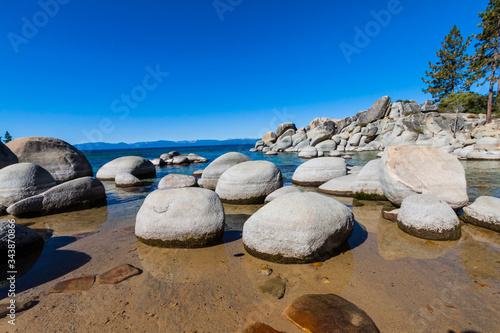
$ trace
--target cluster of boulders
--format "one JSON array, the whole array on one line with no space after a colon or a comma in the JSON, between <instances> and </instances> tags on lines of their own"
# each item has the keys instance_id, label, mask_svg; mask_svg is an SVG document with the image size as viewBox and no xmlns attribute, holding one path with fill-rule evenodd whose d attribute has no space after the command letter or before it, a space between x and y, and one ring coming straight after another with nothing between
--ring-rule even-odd
<instances>
[{"instance_id":1,"label":"cluster of boulders","mask_svg":"<svg viewBox=\"0 0 500 333\"><path fill-rule=\"evenodd\" d=\"M205 163L209 161L209 160L205 158L193 153L187 154L181 154L176 151L171 151L171 152L163 154L158 158L151 160L154 166L175 165L186 165L198 163Z\"/></svg>"},{"instance_id":2,"label":"cluster of boulders","mask_svg":"<svg viewBox=\"0 0 500 333\"><path fill-rule=\"evenodd\" d=\"M407 144L427 146L440 149L464 159L489 159L500 160L500 133L498 119L487 125L484 115L439 113L438 106L431 101L427 101L421 105L412 100L405 102L399 101L392 103L390 96L384 96L378 100L366 111L360 111L354 116L342 119L316 118L308 126L297 129L294 123L284 123L278 126L276 132L269 132L264 134L261 140L257 141L251 152L262 152L268 155L273 155L279 152L299 152L299 157L306 158L322 157L326 152L331 156L336 156L341 152L383 150L388 146Z\"/></svg>"},{"instance_id":3,"label":"cluster of boulders","mask_svg":"<svg viewBox=\"0 0 500 333\"><path fill-rule=\"evenodd\" d=\"M87 159L79 150L62 140L46 137L24 137L12 141L5 145L0 142L0 216L7 213L18 217L45 215L106 205L106 195L103 184L93 177L93 170Z\"/></svg>"}]
</instances>

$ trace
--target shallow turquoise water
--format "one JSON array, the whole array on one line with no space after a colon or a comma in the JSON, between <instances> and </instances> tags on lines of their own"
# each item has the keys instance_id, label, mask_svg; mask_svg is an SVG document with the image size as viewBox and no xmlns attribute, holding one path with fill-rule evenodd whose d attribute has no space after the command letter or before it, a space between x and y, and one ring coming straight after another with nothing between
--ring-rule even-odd
<instances>
[{"instance_id":1,"label":"shallow turquoise water","mask_svg":"<svg viewBox=\"0 0 500 333\"><path fill-rule=\"evenodd\" d=\"M132 149L87 151L83 151L89 160L95 173L104 164L116 158L124 156L141 156L148 159L158 158L162 154L175 150L182 154L194 153L209 159L209 162L201 164L194 164L187 166L169 166L157 167L157 174L155 179L146 180L146 186L132 190L116 189L112 182L105 182L108 195L108 201L110 205L143 199L147 194L156 189L159 180L169 173L190 174L197 170L205 168L211 161L224 154L232 151L239 152L248 156L254 160L266 160L274 163L279 167L284 177L284 185L291 185L291 178L297 166L307 161L297 157L297 153L283 153L273 156L268 156L259 152L248 152L254 145L238 145L236 146L217 146L174 148ZM471 201L482 195L487 195L500 197L500 161L462 161L467 177L469 197ZM378 151L350 153L353 158L346 161L349 165L364 165L369 161L375 159Z\"/></svg>"}]
</instances>

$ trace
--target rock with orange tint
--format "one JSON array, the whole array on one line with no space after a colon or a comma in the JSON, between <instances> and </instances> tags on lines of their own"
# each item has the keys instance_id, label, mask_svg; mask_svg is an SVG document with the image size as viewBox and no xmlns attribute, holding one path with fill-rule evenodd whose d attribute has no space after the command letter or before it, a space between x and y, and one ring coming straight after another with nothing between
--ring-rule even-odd
<instances>
[{"instance_id":1,"label":"rock with orange tint","mask_svg":"<svg viewBox=\"0 0 500 333\"><path fill-rule=\"evenodd\" d=\"M137 275L141 273L141 271L135 267L127 264L123 264L113 268L102 274L97 277L97 281L101 284L116 284L121 282L130 277Z\"/></svg>"},{"instance_id":2,"label":"rock with orange tint","mask_svg":"<svg viewBox=\"0 0 500 333\"><path fill-rule=\"evenodd\" d=\"M258 322L251 325L244 329L243 333L283 333L285 332L275 330L275 329L268 325L264 324L260 322Z\"/></svg>"},{"instance_id":3,"label":"rock with orange tint","mask_svg":"<svg viewBox=\"0 0 500 333\"><path fill-rule=\"evenodd\" d=\"M76 278L62 281L56 284L49 292L50 293L75 292L78 291L85 291L90 289L93 285L95 280L95 276L86 276L82 277Z\"/></svg>"},{"instance_id":4,"label":"rock with orange tint","mask_svg":"<svg viewBox=\"0 0 500 333\"><path fill-rule=\"evenodd\" d=\"M370 333L379 331L375 324L365 312L352 303L334 294L309 294L298 298L284 311L283 316L284 317L306 332L324 333L335 332L363 332Z\"/></svg>"}]
</instances>

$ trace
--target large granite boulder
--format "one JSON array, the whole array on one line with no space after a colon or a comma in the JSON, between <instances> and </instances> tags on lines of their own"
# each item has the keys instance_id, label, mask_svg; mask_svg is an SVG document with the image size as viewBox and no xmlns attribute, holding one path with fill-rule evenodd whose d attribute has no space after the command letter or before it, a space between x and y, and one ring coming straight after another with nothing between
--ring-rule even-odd
<instances>
[{"instance_id":1,"label":"large granite boulder","mask_svg":"<svg viewBox=\"0 0 500 333\"><path fill-rule=\"evenodd\" d=\"M325 140L316 145L316 148L325 152L335 151L337 147L337 145L335 141L331 140Z\"/></svg>"},{"instance_id":2,"label":"large granite boulder","mask_svg":"<svg viewBox=\"0 0 500 333\"><path fill-rule=\"evenodd\" d=\"M60 184L51 188L43 193L24 199L13 204L7 208L7 212L12 215L20 217L46 215L54 214L63 212L87 209L89 208L103 206L107 204L105 189L102 182L92 177L83 177Z\"/></svg>"},{"instance_id":3,"label":"large granite boulder","mask_svg":"<svg viewBox=\"0 0 500 333\"><path fill-rule=\"evenodd\" d=\"M144 158L137 156L125 156L113 160L105 164L97 171L96 178L103 180L114 180L118 173L128 173L133 175L140 179L148 178L152 178L156 176L156 169L154 165L148 160Z\"/></svg>"},{"instance_id":4,"label":"large granite boulder","mask_svg":"<svg viewBox=\"0 0 500 333\"><path fill-rule=\"evenodd\" d=\"M198 182L201 187L209 189L215 190L218 181L221 175L228 169L233 166L243 162L251 161L251 158L243 154L235 152L229 152L219 157L210 163L204 170L202 176Z\"/></svg>"},{"instance_id":5,"label":"large granite boulder","mask_svg":"<svg viewBox=\"0 0 500 333\"><path fill-rule=\"evenodd\" d=\"M177 174L168 174L159 181L158 187L159 189L170 188L194 187L198 186L197 181L195 177L191 175Z\"/></svg>"},{"instance_id":6,"label":"large granite boulder","mask_svg":"<svg viewBox=\"0 0 500 333\"><path fill-rule=\"evenodd\" d=\"M19 162L17 156L6 146L0 141L0 169L6 166Z\"/></svg>"},{"instance_id":7,"label":"large granite boulder","mask_svg":"<svg viewBox=\"0 0 500 333\"><path fill-rule=\"evenodd\" d=\"M290 136L283 136L285 137L281 137L276 143L276 147L275 145L274 151L283 151L288 148L292 146L292 137Z\"/></svg>"},{"instance_id":8,"label":"large granite boulder","mask_svg":"<svg viewBox=\"0 0 500 333\"><path fill-rule=\"evenodd\" d=\"M500 198L489 196L481 196L476 199L474 203L469 206L463 208L463 213L460 217L464 222L476 225L485 228L500 232Z\"/></svg>"},{"instance_id":9,"label":"large granite boulder","mask_svg":"<svg viewBox=\"0 0 500 333\"><path fill-rule=\"evenodd\" d=\"M358 174L352 186L352 190L355 198L362 200L386 200L379 178L380 160L376 159L368 162L362 169Z\"/></svg>"},{"instance_id":10,"label":"large granite boulder","mask_svg":"<svg viewBox=\"0 0 500 333\"><path fill-rule=\"evenodd\" d=\"M54 138L34 136L35 137L25 137L16 139L9 142L7 146L18 158L20 162L32 163L40 166L49 171L55 180L62 182L82 177L93 176L93 171L89 162L83 153L76 148L62 140Z\"/></svg>"},{"instance_id":11,"label":"large granite boulder","mask_svg":"<svg viewBox=\"0 0 500 333\"><path fill-rule=\"evenodd\" d=\"M430 100L426 100L422 106L421 107L421 112L434 112L438 111L438 106L434 104L435 103Z\"/></svg>"},{"instance_id":12,"label":"large granite boulder","mask_svg":"<svg viewBox=\"0 0 500 333\"><path fill-rule=\"evenodd\" d=\"M269 261L285 263L299 263L320 261L334 254L334 250L350 237L354 227L354 218L352 213L346 206L335 200L317 193L307 192L305 193L290 193L281 196L272 201L252 215L245 223L243 229L243 242L246 250L252 255Z\"/></svg>"},{"instance_id":13,"label":"large granite boulder","mask_svg":"<svg viewBox=\"0 0 500 333\"><path fill-rule=\"evenodd\" d=\"M358 120L357 118L358 123L370 123L383 118L385 114L389 112L391 105L391 98L388 96L384 96L376 101L367 111L362 113L358 113Z\"/></svg>"},{"instance_id":14,"label":"large granite boulder","mask_svg":"<svg viewBox=\"0 0 500 333\"><path fill-rule=\"evenodd\" d=\"M347 172L345 160L343 158L335 157L322 157L320 158L312 159L298 166L292 177L292 181L294 184L306 186L319 186L334 178L345 176Z\"/></svg>"},{"instance_id":15,"label":"large granite boulder","mask_svg":"<svg viewBox=\"0 0 500 333\"><path fill-rule=\"evenodd\" d=\"M0 205L7 207L23 199L36 195L45 191L56 185L56 182L50 173L40 166L30 163L16 163L0 169Z\"/></svg>"},{"instance_id":16,"label":"large granite boulder","mask_svg":"<svg viewBox=\"0 0 500 333\"><path fill-rule=\"evenodd\" d=\"M272 131L265 133L262 138L263 143L268 146L269 145L276 142L277 138L276 134Z\"/></svg>"},{"instance_id":17,"label":"large granite boulder","mask_svg":"<svg viewBox=\"0 0 500 333\"><path fill-rule=\"evenodd\" d=\"M220 197L222 201L226 203L243 204L261 204L269 194L283 186L283 180L281 172L277 166L270 162L266 161L250 161L238 164L226 170L220 177L215 191Z\"/></svg>"},{"instance_id":18,"label":"large granite boulder","mask_svg":"<svg viewBox=\"0 0 500 333\"><path fill-rule=\"evenodd\" d=\"M293 132L297 131L297 129L294 123L288 122L279 125L276 131L276 135L278 138L282 136L285 132L291 129Z\"/></svg>"},{"instance_id":19,"label":"large granite boulder","mask_svg":"<svg viewBox=\"0 0 500 333\"><path fill-rule=\"evenodd\" d=\"M307 136L310 141L310 145L314 146L323 141L330 139L334 135L336 130L336 126L334 121L328 118L316 118L308 125Z\"/></svg>"},{"instance_id":20,"label":"large granite boulder","mask_svg":"<svg viewBox=\"0 0 500 333\"><path fill-rule=\"evenodd\" d=\"M398 207L406 197L413 194L427 194L432 195L444 200L454 209L458 209L466 205L468 201L466 181L464 168L457 158L438 149L429 147L412 145L404 146L393 146L386 149L381 159L379 172L380 180L385 197Z\"/></svg>"},{"instance_id":21,"label":"large granite boulder","mask_svg":"<svg viewBox=\"0 0 500 333\"><path fill-rule=\"evenodd\" d=\"M314 158L318 156L318 151L316 147L311 146L301 147L298 156L300 158L306 158L304 159Z\"/></svg>"},{"instance_id":22,"label":"large granite boulder","mask_svg":"<svg viewBox=\"0 0 500 333\"><path fill-rule=\"evenodd\" d=\"M9 240L15 244L15 257L16 259L33 254L41 253L44 246L44 240L37 232L28 227L12 222L0 222L0 255L4 258L3 263L7 264L9 246Z\"/></svg>"},{"instance_id":23,"label":"large granite boulder","mask_svg":"<svg viewBox=\"0 0 500 333\"><path fill-rule=\"evenodd\" d=\"M319 186L318 191L320 192L338 196L347 197L353 197L353 184L357 177L358 173L350 174L341 177L335 178Z\"/></svg>"},{"instance_id":24,"label":"large granite boulder","mask_svg":"<svg viewBox=\"0 0 500 333\"><path fill-rule=\"evenodd\" d=\"M190 248L203 247L221 243L224 230L224 208L217 194L207 189L190 187L176 189L156 190L147 196L136 217L135 234L140 241L149 245L164 247L173 247Z\"/></svg>"},{"instance_id":25,"label":"large granite boulder","mask_svg":"<svg viewBox=\"0 0 500 333\"><path fill-rule=\"evenodd\" d=\"M339 296L332 294L308 294L295 299L284 311L283 316L306 332L333 332L349 332L378 333L380 332L371 318L361 309L354 304Z\"/></svg>"},{"instance_id":26,"label":"large granite boulder","mask_svg":"<svg viewBox=\"0 0 500 333\"><path fill-rule=\"evenodd\" d=\"M455 240L460 238L461 232L459 219L453 209L443 200L431 195L419 194L414 194L405 198L402 203L397 216L398 225L400 229L416 237L433 240Z\"/></svg>"}]
</instances>

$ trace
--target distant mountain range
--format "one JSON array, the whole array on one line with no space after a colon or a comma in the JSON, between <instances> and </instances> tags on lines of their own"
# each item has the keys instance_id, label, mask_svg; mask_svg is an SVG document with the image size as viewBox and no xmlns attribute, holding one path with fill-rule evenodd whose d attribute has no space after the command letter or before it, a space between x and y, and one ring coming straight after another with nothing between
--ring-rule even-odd
<instances>
[{"instance_id":1,"label":"distant mountain range","mask_svg":"<svg viewBox=\"0 0 500 333\"><path fill-rule=\"evenodd\" d=\"M245 139L209 140L176 141L168 141L164 140L149 142L126 143L122 142L118 143L92 142L93 143L74 144L75 147L81 150L99 150L122 149L154 148L163 148L186 147L211 146L234 145L254 144L258 139L245 138Z\"/></svg>"}]
</instances>

